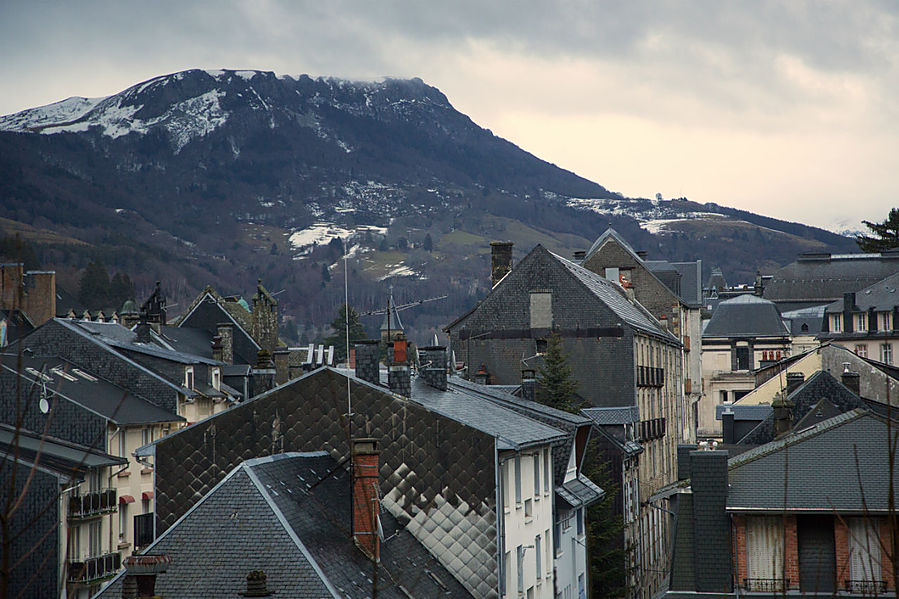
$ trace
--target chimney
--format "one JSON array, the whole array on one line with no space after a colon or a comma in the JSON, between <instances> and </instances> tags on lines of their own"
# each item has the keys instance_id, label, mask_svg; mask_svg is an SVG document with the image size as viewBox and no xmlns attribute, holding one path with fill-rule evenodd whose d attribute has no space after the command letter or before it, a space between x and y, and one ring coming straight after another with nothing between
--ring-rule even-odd
<instances>
[{"instance_id":1,"label":"chimney","mask_svg":"<svg viewBox=\"0 0 899 599\"><path fill-rule=\"evenodd\" d=\"M356 358L355 373L356 377L375 385L380 385L379 364L379 340L364 340L356 342L355 349Z\"/></svg>"},{"instance_id":2,"label":"chimney","mask_svg":"<svg viewBox=\"0 0 899 599\"><path fill-rule=\"evenodd\" d=\"M536 401L536 391L537 383L535 370L531 369L523 369L521 372L521 398L530 401Z\"/></svg>"},{"instance_id":3,"label":"chimney","mask_svg":"<svg viewBox=\"0 0 899 599\"><path fill-rule=\"evenodd\" d=\"M222 356L220 360L225 363L231 365L233 364L233 326L231 322L217 324L217 335L221 338L222 350Z\"/></svg>"},{"instance_id":4,"label":"chimney","mask_svg":"<svg viewBox=\"0 0 899 599\"><path fill-rule=\"evenodd\" d=\"M241 594L245 597L267 597L272 595L267 588L267 576L263 570L255 570L254 571L250 571L246 577L247 587L246 593Z\"/></svg>"},{"instance_id":5,"label":"chimney","mask_svg":"<svg viewBox=\"0 0 899 599\"><path fill-rule=\"evenodd\" d=\"M371 438L359 438L352 441L352 471L353 475L352 496L352 527L355 544L371 559L379 562L379 459L378 440Z\"/></svg>"},{"instance_id":6,"label":"chimney","mask_svg":"<svg viewBox=\"0 0 899 599\"><path fill-rule=\"evenodd\" d=\"M726 407L722 415L722 429L723 443L728 445L736 443L735 434L735 415L730 407Z\"/></svg>"},{"instance_id":7,"label":"chimney","mask_svg":"<svg viewBox=\"0 0 899 599\"><path fill-rule=\"evenodd\" d=\"M251 396L255 396L270 390L274 387L276 374L270 353L264 349L260 349L257 354L257 364L251 368L251 381L252 387L251 391Z\"/></svg>"},{"instance_id":8,"label":"chimney","mask_svg":"<svg viewBox=\"0 0 899 599\"><path fill-rule=\"evenodd\" d=\"M855 328L855 323L853 318L853 314L856 309L855 301L856 295L854 292L848 292L843 294L843 332L854 332Z\"/></svg>"},{"instance_id":9,"label":"chimney","mask_svg":"<svg viewBox=\"0 0 899 599\"><path fill-rule=\"evenodd\" d=\"M843 365L844 369L841 375L841 381L843 385L853 392L856 396L860 396L860 374L850 371L850 363L844 361Z\"/></svg>"},{"instance_id":10,"label":"chimney","mask_svg":"<svg viewBox=\"0 0 899 599\"><path fill-rule=\"evenodd\" d=\"M584 250L578 250L573 253L573 259L576 263L581 264L585 259L586 255L586 251Z\"/></svg>"},{"instance_id":11,"label":"chimney","mask_svg":"<svg viewBox=\"0 0 899 599\"><path fill-rule=\"evenodd\" d=\"M513 242L495 241L490 242L491 250L491 283L493 287L512 269L512 256Z\"/></svg>"},{"instance_id":12,"label":"chimney","mask_svg":"<svg viewBox=\"0 0 899 599\"><path fill-rule=\"evenodd\" d=\"M420 377L430 386L443 391L447 390L446 348L442 346L431 346L418 349L421 362L421 366Z\"/></svg>"},{"instance_id":13,"label":"chimney","mask_svg":"<svg viewBox=\"0 0 899 599\"><path fill-rule=\"evenodd\" d=\"M394 342L390 344L390 352L391 362L388 371L388 383L389 387L392 392L405 397L411 397L411 383L409 366L407 362L407 342L401 335Z\"/></svg>"},{"instance_id":14,"label":"chimney","mask_svg":"<svg viewBox=\"0 0 899 599\"><path fill-rule=\"evenodd\" d=\"M800 372L788 372L786 376L786 380L787 384L786 393L787 396L791 395L799 386L803 384L804 380L804 374Z\"/></svg>"},{"instance_id":15,"label":"chimney","mask_svg":"<svg viewBox=\"0 0 899 599\"><path fill-rule=\"evenodd\" d=\"M220 335L214 335L212 341L212 359L223 363L223 351L222 339Z\"/></svg>"},{"instance_id":16,"label":"chimney","mask_svg":"<svg viewBox=\"0 0 899 599\"><path fill-rule=\"evenodd\" d=\"M792 414L793 402L786 398L777 398L772 402L774 427L775 438L778 438L790 432L792 428L793 416Z\"/></svg>"},{"instance_id":17,"label":"chimney","mask_svg":"<svg viewBox=\"0 0 899 599\"><path fill-rule=\"evenodd\" d=\"M713 563L709 557L715 556L715 564L726 559L727 567L709 568L697 568L695 574L695 590L699 592L722 593L730 592L732 568L730 563L732 554L731 524L725 510L728 486L728 452L721 450L695 450L690 452L691 486L692 490L694 538L701 541L693 544L694 564L704 564Z\"/></svg>"},{"instance_id":18,"label":"chimney","mask_svg":"<svg viewBox=\"0 0 899 599\"><path fill-rule=\"evenodd\" d=\"M661 327L664 331L668 331L668 319L666 315L662 313L659 320Z\"/></svg>"},{"instance_id":19,"label":"chimney","mask_svg":"<svg viewBox=\"0 0 899 599\"><path fill-rule=\"evenodd\" d=\"M646 260L646 258L648 254L646 250L640 250L635 252L637 256L640 260Z\"/></svg>"},{"instance_id":20,"label":"chimney","mask_svg":"<svg viewBox=\"0 0 899 599\"><path fill-rule=\"evenodd\" d=\"M151 325L145 321L141 321L135 329L136 337L136 341L140 343L151 343L151 334L150 336Z\"/></svg>"},{"instance_id":21,"label":"chimney","mask_svg":"<svg viewBox=\"0 0 899 599\"><path fill-rule=\"evenodd\" d=\"M676 451L678 481L686 480L691 477L690 468L690 456L691 452L696 450L696 446L692 444L678 444Z\"/></svg>"},{"instance_id":22,"label":"chimney","mask_svg":"<svg viewBox=\"0 0 899 599\"><path fill-rule=\"evenodd\" d=\"M122 588L122 599L135 599L147 597L155 597L155 585L157 575L166 572L168 566L171 562L171 558L167 555L134 555L124 558L125 575Z\"/></svg>"},{"instance_id":23,"label":"chimney","mask_svg":"<svg viewBox=\"0 0 899 599\"><path fill-rule=\"evenodd\" d=\"M276 349L273 353L273 357L275 372L275 384L280 385L286 382L290 379L289 368L289 358L290 350L284 347Z\"/></svg>"},{"instance_id":24,"label":"chimney","mask_svg":"<svg viewBox=\"0 0 899 599\"><path fill-rule=\"evenodd\" d=\"M474 375L474 380L477 384L486 385L488 384L489 375L486 368L486 365L482 362L480 367Z\"/></svg>"}]
</instances>

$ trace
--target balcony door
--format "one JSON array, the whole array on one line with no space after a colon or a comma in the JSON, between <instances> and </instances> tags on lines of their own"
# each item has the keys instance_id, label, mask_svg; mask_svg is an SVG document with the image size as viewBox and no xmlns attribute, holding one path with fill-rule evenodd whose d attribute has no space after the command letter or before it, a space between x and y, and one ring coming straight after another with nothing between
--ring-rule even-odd
<instances>
[{"instance_id":1,"label":"balcony door","mask_svg":"<svg viewBox=\"0 0 899 599\"><path fill-rule=\"evenodd\" d=\"M783 591L784 541L783 519L779 517L746 517L746 528L747 579L744 583L744 587L752 591Z\"/></svg>"},{"instance_id":2,"label":"balcony door","mask_svg":"<svg viewBox=\"0 0 899 599\"><path fill-rule=\"evenodd\" d=\"M797 532L799 567L800 587L801 592L825 592L829 593L835 591L835 555L834 522L832 516L798 516L797 521Z\"/></svg>"}]
</instances>

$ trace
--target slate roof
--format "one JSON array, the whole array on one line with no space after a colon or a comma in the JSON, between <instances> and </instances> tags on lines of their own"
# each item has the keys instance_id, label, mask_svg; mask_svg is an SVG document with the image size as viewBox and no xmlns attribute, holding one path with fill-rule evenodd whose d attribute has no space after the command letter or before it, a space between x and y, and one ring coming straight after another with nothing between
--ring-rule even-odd
<instances>
[{"instance_id":1,"label":"slate roof","mask_svg":"<svg viewBox=\"0 0 899 599\"><path fill-rule=\"evenodd\" d=\"M741 404L737 403L727 405L719 404L715 406L715 414L716 420L721 420L724 412L728 410L734 414L734 420L763 420L770 415L773 409L769 404Z\"/></svg>"},{"instance_id":2,"label":"slate roof","mask_svg":"<svg viewBox=\"0 0 899 599\"><path fill-rule=\"evenodd\" d=\"M702 335L705 338L780 337L788 337L789 333L775 304L768 300L760 298L751 294L747 294L721 302L704 328Z\"/></svg>"},{"instance_id":3,"label":"slate roof","mask_svg":"<svg viewBox=\"0 0 899 599\"><path fill-rule=\"evenodd\" d=\"M639 406L626 406L624 407L595 407L582 409L581 412L597 425L618 425L631 424L639 421Z\"/></svg>"},{"instance_id":4,"label":"slate roof","mask_svg":"<svg viewBox=\"0 0 899 599\"><path fill-rule=\"evenodd\" d=\"M616 241L624 248L634 255L638 260L643 261L637 256L636 252L628 242L616 231L613 228L609 227L597 238L586 253L585 256L585 260L601 248L604 243L610 238L614 239Z\"/></svg>"},{"instance_id":5,"label":"slate roof","mask_svg":"<svg viewBox=\"0 0 899 599\"><path fill-rule=\"evenodd\" d=\"M44 435L20 429L18 441L18 457L20 461L38 465L72 479L82 479L86 470L108 466L127 464L127 459L109 455L103 451ZM0 422L0 454L11 460L15 452L15 427Z\"/></svg>"},{"instance_id":6,"label":"slate roof","mask_svg":"<svg viewBox=\"0 0 899 599\"><path fill-rule=\"evenodd\" d=\"M639 329L654 335L677 340L670 333L662 329L658 321L644 308L637 302L632 302L628 300L623 289L618 285L591 271L586 269L571 261L556 254L549 253L564 266L595 296L612 310L622 320L635 328Z\"/></svg>"},{"instance_id":7,"label":"slate roof","mask_svg":"<svg viewBox=\"0 0 899 599\"><path fill-rule=\"evenodd\" d=\"M160 335L152 333L154 341L169 349L187 354L203 357L212 360L212 341L213 335L207 331L199 328L167 326L162 326Z\"/></svg>"},{"instance_id":8,"label":"slate roof","mask_svg":"<svg viewBox=\"0 0 899 599\"><path fill-rule=\"evenodd\" d=\"M852 292L873 284L899 271L899 253L886 252L881 254L809 255L801 255L798 260L774 272L771 279L765 286L764 297L776 301L807 301L830 302L841 298L844 292Z\"/></svg>"},{"instance_id":9,"label":"slate roof","mask_svg":"<svg viewBox=\"0 0 899 599\"><path fill-rule=\"evenodd\" d=\"M455 386L444 391L438 390L417 377L412 380L412 392L410 400L430 410L492 436L496 438L500 449L518 450L530 446L548 443L566 438L565 431L540 422L496 403L484 399Z\"/></svg>"},{"instance_id":10,"label":"slate roof","mask_svg":"<svg viewBox=\"0 0 899 599\"><path fill-rule=\"evenodd\" d=\"M729 487L727 505L728 510L800 510L824 512L862 513L864 502L870 512L885 512L887 508L889 461L887 453L887 425L885 419L863 410L853 410L823 422L811 428L756 448L729 460ZM822 476L822 465L826 465L826 476ZM895 490L899 492L899 485L894 483Z\"/></svg>"},{"instance_id":11,"label":"slate roof","mask_svg":"<svg viewBox=\"0 0 899 599\"><path fill-rule=\"evenodd\" d=\"M571 508L586 507L604 498L605 492L596 485L585 476L579 474L576 478L570 480L555 488L556 495L568 504Z\"/></svg>"},{"instance_id":12,"label":"slate roof","mask_svg":"<svg viewBox=\"0 0 899 599\"><path fill-rule=\"evenodd\" d=\"M71 321L73 325L83 329L89 334L98 336L108 345L124 350L131 351L175 362L186 364L195 364L202 363L212 365L220 365L220 362L198 355L183 352L159 346L152 343L145 343L137 342L137 336L135 332L116 323L106 323L86 321Z\"/></svg>"},{"instance_id":13,"label":"slate roof","mask_svg":"<svg viewBox=\"0 0 899 599\"><path fill-rule=\"evenodd\" d=\"M807 379L787 397L793 403L792 412L792 423L799 423L818 403L823 398L827 398L836 409L841 413L847 412L854 409L867 407L867 404L839 381L826 371L818 371ZM772 411L762 422L738 442L742 444L762 444L774 440L774 415Z\"/></svg>"},{"instance_id":14,"label":"slate roof","mask_svg":"<svg viewBox=\"0 0 899 599\"><path fill-rule=\"evenodd\" d=\"M39 358L22 356L23 371L20 376L29 385L42 385L48 392L48 399L58 395L117 424L128 425L183 421L183 418L93 374L78 368L64 359L55 357ZM15 375L18 356L10 354L0 354L0 368Z\"/></svg>"},{"instance_id":15,"label":"slate roof","mask_svg":"<svg viewBox=\"0 0 899 599\"><path fill-rule=\"evenodd\" d=\"M883 311L892 309L899 304L899 272L880 280L876 283L855 292L855 308L864 311L871 309ZM826 306L826 313L842 312L844 308L844 299L842 298ZM899 262L894 265L899 270Z\"/></svg>"},{"instance_id":16,"label":"slate roof","mask_svg":"<svg viewBox=\"0 0 899 599\"><path fill-rule=\"evenodd\" d=\"M694 260L696 261L678 262L671 262L672 266L678 270L682 277L681 282L681 298L687 303L693 305L702 305L702 260Z\"/></svg>"},{"instance_id":17,"label":"slate roof","mask_svg":"<svg viewBox=\"0 0 899 599\"><path fill-rule=\"evenodd\" d=\"M800 335L815 335L822 332L825 306L813 306L805 308L782 312L782 318L788 323L791 335L795 336ZM803 324L806 328L803 331Z\"/></svg>"},{"instance_id":18,"label":"slate roof","mask_svg":"<svg viewBox=\"0 0 899 599\"><path fill-rule=\"evenodd\" d=\"M323 451L306 453L289 453L244 461L145 551L150 554L168 554L173 560L166 573L157 577L156 591L160 596L181 598L238 597L246 588L245 575L252 570L266 571L268 590L278 597L371 597L372 564L355 546L350 536L350 481L346 469ZM385 598L432 597L470 597L469 593L440 565L433 556L387 513L382 511L380 518L385 539L382 543L378 595ZM107 598L121 596L121 574L97 596Z\"/></svg>"}]
</instances>

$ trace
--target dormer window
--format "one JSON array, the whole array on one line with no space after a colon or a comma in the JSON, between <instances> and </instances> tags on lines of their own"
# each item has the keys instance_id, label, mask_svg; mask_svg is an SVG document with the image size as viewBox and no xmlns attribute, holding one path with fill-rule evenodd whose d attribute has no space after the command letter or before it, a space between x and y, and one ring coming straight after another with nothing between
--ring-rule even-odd
<instances>
[{"instance_id":1,"label":"dormer window","mask_svg":"<svg viewBox=\"0 0 899 599\"><path fill-rule=\"evenodd\" d=\"M868 319L866 313L859 313L855 315L855 331L862 332L867 330Z\"/></svg>"},{"instance_id":2,"label":"dormer window","mask_svg":"<svg viewBox=\"0 0 899 599\"><path fill-rule=\"evenodd\" d=\"M879 312L878 315L878 326L879 330L884 331L891 331L893 327L892 318L892 312Z\"/></svg>"},{"instance_id":3,"label":"dormer window","mask_svg":"<svg viewBox=\"0 0 899 599\"><path fill-rule=\"evenodd\" d=\"M831 318L830 327L832 332L841 332L843 327L842 324L842 314L833 314L829 317Z\"/></svg>"},{"instance_id":4,"label":"dormer window","mask_svg":"<svg viewBox=\"0 0 899 599\"><path fill-rule=\"evenodd\" d=\"M194 370L193 366L189 366L185 368L184 377L184 386L189 389L194 389Z\"/></svg>"},{"instance_id":5,"label":"dormer window","mask_svg":"<svg viewBox=\"0 0 899 599\"><path fill-rule=\"evenodd\" d=\"M220 368L214 367L212 370L211 378L212 382L212 387L217 390L220 390L221 382L221 372Z\"/></svg>"}]
</instances>

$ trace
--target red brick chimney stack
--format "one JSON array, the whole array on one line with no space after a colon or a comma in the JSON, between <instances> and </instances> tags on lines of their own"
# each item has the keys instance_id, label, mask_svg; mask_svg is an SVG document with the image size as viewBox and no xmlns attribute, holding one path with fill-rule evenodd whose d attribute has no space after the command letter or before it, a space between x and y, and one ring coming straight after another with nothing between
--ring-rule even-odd
<instances>
[{"instance_id":1,"label":"red brick chimney stack","mask_svg":"<svg viewBox=\"0 0 899 599\"><path fill-rule=\"evenodd\" d=\"M352 446L353 455L352 516L353 534L355 543L364 553L377 562L380 558L379 553L379 453L377 440L372 438L353 439Z\"/></svg>"}]
</instances>

